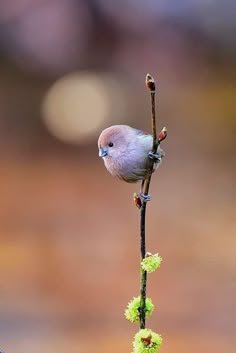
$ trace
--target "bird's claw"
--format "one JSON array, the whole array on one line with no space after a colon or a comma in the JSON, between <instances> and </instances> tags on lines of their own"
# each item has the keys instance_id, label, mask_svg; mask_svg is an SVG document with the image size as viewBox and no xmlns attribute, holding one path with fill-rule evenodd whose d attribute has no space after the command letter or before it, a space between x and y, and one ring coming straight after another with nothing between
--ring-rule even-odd
<instances>
[{"instance_id":1,"label":"bird's claw","mask_svg":"<svg viewBox=\"0 0 236 353\"><path fill-rule=\"evenodd\" d=\"M141 200L141 201L147 203L145 202L151 201L151 196L149 195L147 195L142 192L139 194L139 196Z\"/></svg>"},{"instance_id":2,"label":"bird's claw","mask_svg":"<svg viewBox=\"0 0 236 353\"><path fill-rule=\"evenodd\" d=\"M148 153L148 157L153 160L157 163L160 163L162 158L162 154L161 153L157 151L158 152L154 153L151 151Z\"/></svg>"}]
</instances>

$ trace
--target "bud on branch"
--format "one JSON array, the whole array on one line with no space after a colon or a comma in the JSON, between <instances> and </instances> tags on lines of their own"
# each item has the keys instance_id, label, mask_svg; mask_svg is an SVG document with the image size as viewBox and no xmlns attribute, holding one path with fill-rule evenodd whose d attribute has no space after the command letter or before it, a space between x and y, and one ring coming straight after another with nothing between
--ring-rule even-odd
<instances>
[{"instance_id":1,"label":"bud on branch","mask_svg":"<svg viewBox=\"0 0 236 353\"><path fill-rule=\"evenodd\" d=\"M146 79L145 83L148 90L149 88L150 92L154 93L156 89L155 84L154 78L149 74L146 75Z\"/></svg>"},{"instance_id":2,"label":"bud on branch","mask_svg":"<svg viewBox=\"0 0 236 353\"><path fill-rule=\"evenodd\" d=\"M159 143L164 140L167 136L167 129L168 128L164 127L163 128L159 134L158 137L158 141Z\"/></svg>"}]
</instances>

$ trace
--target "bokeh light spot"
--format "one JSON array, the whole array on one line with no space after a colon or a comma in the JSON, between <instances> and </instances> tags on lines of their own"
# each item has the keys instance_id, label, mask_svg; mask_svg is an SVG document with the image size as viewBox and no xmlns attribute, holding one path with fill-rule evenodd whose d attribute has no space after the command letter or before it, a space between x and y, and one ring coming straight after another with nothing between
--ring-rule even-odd
<instances>
[{"instance_id":1,"label":"bokeh light spot","mask_svg":"<svg viewBox=\"0 0 236 353\"><path fill-rule=\"evenodd\" d=\"M73 73L65 76L57 81L48 91L43 103L43 119L46 126L50 132L60 140L70 143L82 143L87 142L97 134L108 119L109 111L109 97L108 90L104 77L89 73L82 72L84 73Z\"/></svg>"}]
</instances>

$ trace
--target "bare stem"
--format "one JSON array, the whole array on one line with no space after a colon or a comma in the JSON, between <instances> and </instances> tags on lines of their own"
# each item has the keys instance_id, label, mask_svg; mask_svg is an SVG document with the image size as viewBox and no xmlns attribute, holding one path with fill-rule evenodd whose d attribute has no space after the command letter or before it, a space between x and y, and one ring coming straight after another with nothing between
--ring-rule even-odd
<instances>
[{"instance_id":1,"label":"bare stem","mask_svg":"<svg viewBox=\"0 0 236 353\"><path fill-rule=\"evenodd\" d=\"M153 143L152 152L155 153L157 149L157 138L156 121L155 104L155 91L151 91L151 103L152 121L152 127Z\"/></svg>"},{"instance_id":2,"label":"bare stem","mask_svg":"<svg viewBox=\"0 0 236 353\"><path fill-rule=\"evenodd\" d=\"M150 92L151 98L151 116L152 128L153 142L152 153L156 154L158 146L160 142L157 138L156 127L155 99L155 82L151 75L147 74L146 79L146 85ZM140 293L140 329L145 329L146 313L146 296L147 276L147 272L141 268ZM145 258L146 250L145 225L146 227L146 207L147 203L143 201L140 211L140 242L141 262ZM151 180L154 164L154 160L150 159L149 167L146 180L145 179L143 190L144 195L148 195Z\"/></svg>"}]
</instances>

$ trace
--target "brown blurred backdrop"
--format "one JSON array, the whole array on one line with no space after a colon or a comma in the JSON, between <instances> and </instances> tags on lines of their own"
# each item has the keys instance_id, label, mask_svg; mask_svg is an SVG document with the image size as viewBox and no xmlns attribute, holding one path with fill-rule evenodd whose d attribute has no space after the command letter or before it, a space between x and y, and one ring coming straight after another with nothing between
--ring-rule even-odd
<instances>
[{"instance_id":1,"label":"brown blurred backdrop","mask_svg":"<svg viewBox=\"0 0 236 353\"><path fill-rule=\"evenodd\" d=\"M128 301L139 294L139 214L132 201L133 192L138 191L139 185L129 185L112 178L106 171L97 154L97 137L102 129L112 124L123 123L150 131L150 102L144 83L146 73L150 72L158 82L158 127L168 126L169 135L163 146L167 157L153 178L151 187L152 201L148 206L147 224L147 246L149 251L160 253L164 260L161 269L148 277L148 292L157 308L147 325L164 337L162 353L234 353L236 348L236 242L233 180L235 153L235 94L236 90L235 69L235 17L233 1L172 1L46 0L1 0L0 5L0 251L0 351L23 353L90 353L131 352L133 336L139 327L124 320L123 311Z\"/></svg>"}]
</instances>

